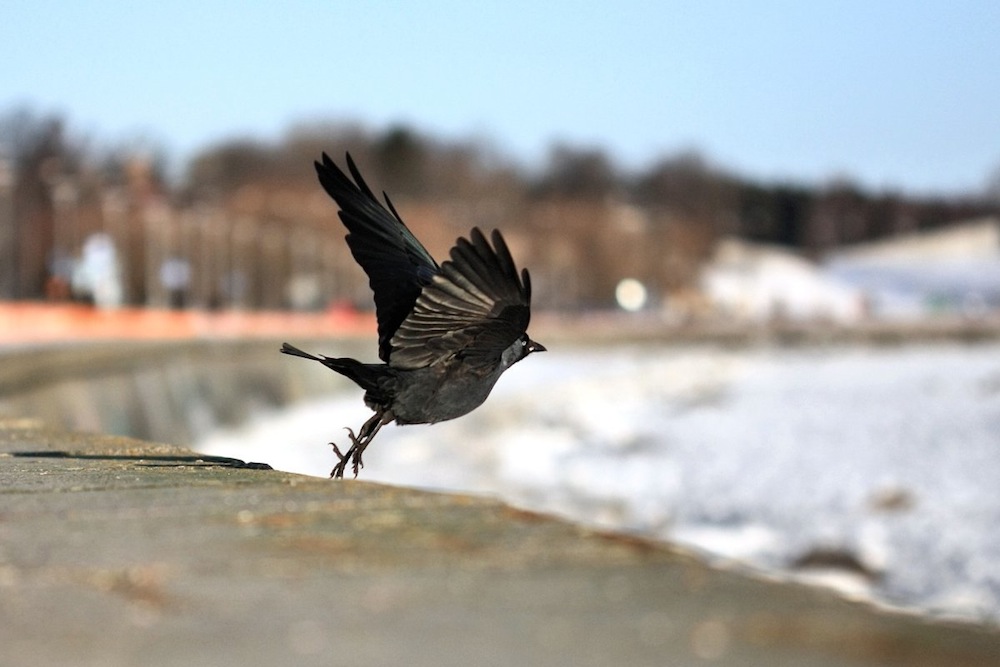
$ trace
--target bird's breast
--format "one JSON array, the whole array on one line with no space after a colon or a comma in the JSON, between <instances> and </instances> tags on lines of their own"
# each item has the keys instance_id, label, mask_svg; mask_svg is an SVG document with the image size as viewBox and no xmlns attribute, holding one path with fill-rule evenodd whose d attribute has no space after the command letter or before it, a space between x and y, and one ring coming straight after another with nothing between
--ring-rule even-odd
<instances>
[{"instance_id":1,"label":"bird's breast","mask_svg":"<svg viewBox=\"0 0 1000 667\"><path fill-rule=\"evenodd\" d=\"M432 423L454 419L467 414L482 404L487 399L501 372L498 368L496 372L482 375L460 367L455 369L422 369L415 371L404 381L391 407L398 424Z\"/></svg>"}]
</instances>

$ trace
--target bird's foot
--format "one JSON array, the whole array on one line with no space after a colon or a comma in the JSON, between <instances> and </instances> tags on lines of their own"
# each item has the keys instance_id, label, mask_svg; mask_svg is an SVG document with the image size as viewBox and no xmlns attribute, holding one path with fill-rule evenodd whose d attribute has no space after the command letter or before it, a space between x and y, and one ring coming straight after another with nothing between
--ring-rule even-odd
<instances>
[{"instance_id":1,"label":"bird's foot","mask_svg":"<svg viewBox=\"0 0 1000 667\"><path fill-rule=\"evenodd\" d=\"M364 467L361 455L367 443L362 443L354 433L353 430L347 427L348 434L352 444L346 453L342 453L338 446L332 442L330 444L339 460L331 472L330 478L343 478L348 461L352 463L352 468L355 478L357 477L360 469Z\"/></svg>"},{"instance_id":2,"label":"bird's foot","mask_svg":"<svg viewBox=\"0 0 1000 667\"><path fill-rule=\"evenodd\" d=\"M354 452L354 447L349 449L346 454L341 452L339 448L335 443L331 442L330 444L333 448L335 454L338 458L338 462L330 473L330 478L343 478L346 466Z\"/></svg>"}]
</instances>

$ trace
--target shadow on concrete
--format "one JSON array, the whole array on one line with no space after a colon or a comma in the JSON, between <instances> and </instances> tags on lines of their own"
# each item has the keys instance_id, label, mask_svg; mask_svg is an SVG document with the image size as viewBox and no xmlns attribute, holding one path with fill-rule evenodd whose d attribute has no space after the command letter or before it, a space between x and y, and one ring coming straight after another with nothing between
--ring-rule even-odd
<instances>
[{"instance_id":1,"label":"shadow on concrete","mask_svg":"<svg viewBox=\"0 0 1000 667\"><path fill-rule=\"evenodd\" d=\"M257 462L246 462L235 458L205 455L188 456L182 455L163 456L159 455L130 455L90 454L57 450L50 451L18 451L10 452L10 456L28 458L49 458L91 460L126 461L134 461L137 466L145 467L182 466L226 467L242 469L274 470L269 464Z\"/></svg>"}]
</instances>

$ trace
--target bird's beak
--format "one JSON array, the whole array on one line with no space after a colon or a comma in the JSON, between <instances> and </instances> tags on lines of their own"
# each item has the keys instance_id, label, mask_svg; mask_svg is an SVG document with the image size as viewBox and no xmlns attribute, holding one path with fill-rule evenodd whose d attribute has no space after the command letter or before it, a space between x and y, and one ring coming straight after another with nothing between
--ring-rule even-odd
<instances>
[{"instance_id":1,"label":"bird's beak","mask_svg":"<svg viewBox=\"0 0 1000 667\"><path fill-rule=\"evenodd\" d=\"M547 348L540 344L536 342L529 339L528 349L528 353L541 352L547 351Z\"/></svg>"}]
</instances>

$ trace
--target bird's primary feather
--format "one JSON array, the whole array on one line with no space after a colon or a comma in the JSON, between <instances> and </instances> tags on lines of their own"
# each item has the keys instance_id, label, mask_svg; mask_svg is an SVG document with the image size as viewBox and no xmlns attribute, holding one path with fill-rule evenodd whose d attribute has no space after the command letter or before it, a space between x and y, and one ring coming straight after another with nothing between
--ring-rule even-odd
<instances>
[{"instance_id":1,"label":"bird's primary feather","mask_svg":"<svg viewBox=\"0 0 1000 667\"><path fill-rule=\"evenodd\" d=\"M324 153L321 162L314 163L320 183L340 207L339 216L349 232L346 239L353 256L368 276L375 300L379 339L379 357L387 362L391 354L391 338L413 307L423 287L429 284L440 268L422 244L412 234L386 198L389 210L378 201L360 174L349 154L346 161L354 182Z\"/></svg>"}]
</instances>

